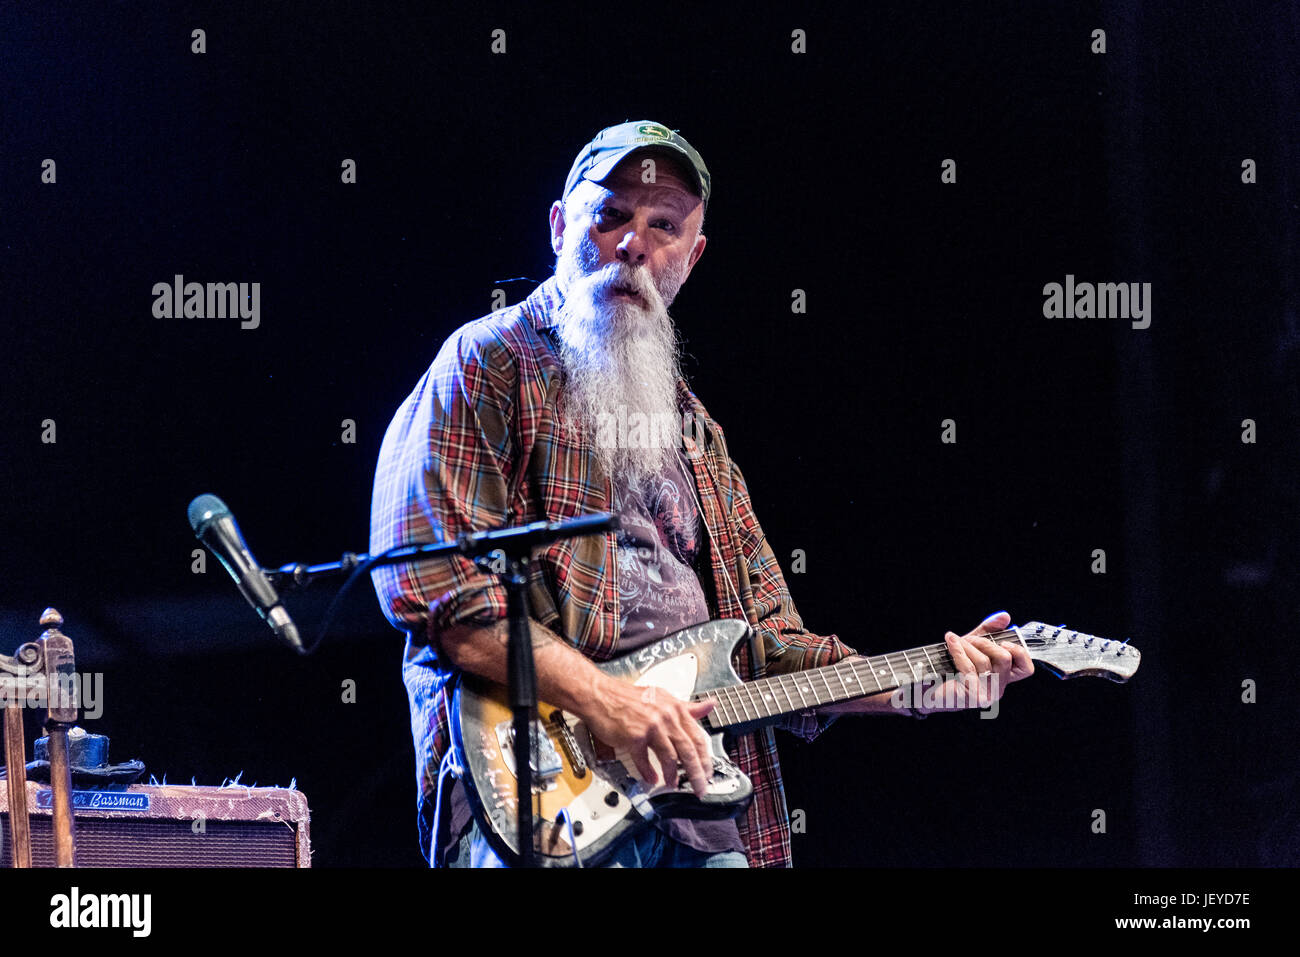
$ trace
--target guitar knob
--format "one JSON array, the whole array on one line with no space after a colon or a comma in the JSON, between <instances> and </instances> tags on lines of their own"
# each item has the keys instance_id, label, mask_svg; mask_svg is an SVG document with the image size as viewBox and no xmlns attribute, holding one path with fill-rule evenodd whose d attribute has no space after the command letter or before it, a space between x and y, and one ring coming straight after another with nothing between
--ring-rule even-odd
<instances>
[{"instance_id":1,"label":"guitar knob","mask_svg":"<svg viewBox=\"0 0 1300 957\"><path fill-rule=\"evenodd\" d=\"M611 807L616 807L618 803L619 799L618 793L615 791L609 791L604 798L606 804Z\"/></svg>"}]
</instances>

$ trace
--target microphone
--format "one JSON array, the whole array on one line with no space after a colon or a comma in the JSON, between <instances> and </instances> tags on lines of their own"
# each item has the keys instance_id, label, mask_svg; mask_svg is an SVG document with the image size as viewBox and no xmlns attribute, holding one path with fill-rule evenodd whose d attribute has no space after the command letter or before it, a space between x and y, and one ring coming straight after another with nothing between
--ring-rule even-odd
<instances>
[{"instance_id":1,"label":"microphone","mask_svg":"<svg viewBox=\"0 0 1300 957\"><path fill-rule=\"evenodd\" d=\"M234 579L243 596L279 637L300 653L305 653L296 627L269 581L250 553L230 510L222 500L210 493L195 498L188 506L188 518L197 538L217 557Z\"/></svg>"}]
</instances>

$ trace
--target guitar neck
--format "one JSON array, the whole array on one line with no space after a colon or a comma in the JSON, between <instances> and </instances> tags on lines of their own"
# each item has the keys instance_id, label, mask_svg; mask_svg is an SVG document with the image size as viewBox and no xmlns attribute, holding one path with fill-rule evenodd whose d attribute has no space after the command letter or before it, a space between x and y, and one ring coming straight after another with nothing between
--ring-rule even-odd
<instances>
[{"instance_id":1,"label":"guitar neck","mask_svg":"<svg viewBox=\"0 0 1300 957\"><path fill-rule=\"evenodd\" d=\"M957 670L944 642L876 656L853 656L824 667L775 676L716 689L693 696L693 700L716 700L716 707L704 720L714 730L769 724L796 712L893 690L935 676L950 676ZM1016 630L1005 630L987 635L994 642L1020 641Z\"/></svg>"}]
</instances>

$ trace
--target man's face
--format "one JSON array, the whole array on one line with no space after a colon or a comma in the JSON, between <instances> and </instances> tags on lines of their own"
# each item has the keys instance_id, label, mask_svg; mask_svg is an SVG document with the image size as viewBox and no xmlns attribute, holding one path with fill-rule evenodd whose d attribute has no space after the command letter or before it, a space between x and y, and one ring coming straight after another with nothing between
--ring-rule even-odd
<instances>
[{"instance_id":1,"label":"man's face","mask_svg":"<svg viewBox=\"0 0 1300 957\"><path fill-rule=\"evenodd\" d=\"M678 452L673 442L611 443L599 425L611 415L644 415L649 422L670 422L678 415L676 389L680 378L676 335L667 308L704 248L702 203L670 162L658 162L655 183L641 183L641 161L648 153L632 153L601 185L584 181L574 188L564 203L556 202L551 211L552 242L557 255L556 278L565 299L556 312L556 326L566 375L562 417L569 434L590 436L603 469L619 487L647 489L673 461Z\"/></svg>"},{"instance_id":2,"label":"man's face","mask_svg":"<svg viewBox=\"0 0 1300 957\"><path fill-rule=\"evenodd\" d=\"M672 302L703 250L707 239L701 232L703 205L672 160L660 153L639 150L628 157L600 184L582 180L563 202L553 204L550 219L553 248L559 260L557 271L562 289L579 276L591 276L601 271L604 280L594 292L608 300L645 308L650 291L643 284L652 283L665 308ZM642 182L645 158L655 159L655 183Z\"/></svg>"}]
</instances>

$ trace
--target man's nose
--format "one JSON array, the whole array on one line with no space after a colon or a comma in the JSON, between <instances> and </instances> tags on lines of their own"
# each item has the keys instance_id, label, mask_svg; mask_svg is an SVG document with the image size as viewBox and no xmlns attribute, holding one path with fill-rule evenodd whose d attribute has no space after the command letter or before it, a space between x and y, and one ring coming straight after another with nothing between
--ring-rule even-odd
<instances>
[{"instance_id":1,"label":"man's nose","mask_svg":"<svg viewBox=\"0 0 1300 957\"><path fill-rule=\"evenodd\" d=\"M619 261L635 265L643 263L647 256L646 244L639 228L633 227L628 229L616 248L616 254Z\"/></svg>"}]
</instances>

